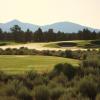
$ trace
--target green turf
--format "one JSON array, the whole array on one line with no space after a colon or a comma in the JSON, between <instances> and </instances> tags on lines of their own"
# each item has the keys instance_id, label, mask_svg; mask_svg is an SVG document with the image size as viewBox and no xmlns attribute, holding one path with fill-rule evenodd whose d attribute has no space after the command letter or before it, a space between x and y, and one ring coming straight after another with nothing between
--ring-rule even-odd
<instances>
[{"instance_id":1,"label":"green turf","mask_svg":"<svg viewBox=\"0 0 100 100\"><path fill-rule=\"evenodd\" d=\"M56 42L52 43L54 42L46 44L44 47L59 48L63 47L58 45L59 43L63 43L63 42L68 44L69 42L69 44L72 43L76 43L76 46L74 47L85 47L85 45L90 43L91 40L77 40L73 41L60 41ZM67 46L66 45L66 47L67 47ZM69 47L69 46L68 45L68 47ZM73 46L72 45L72 47L73 47Z\"/></svg>"},{"instance_id":2,"label":"green turf","mask_svg":"<svg viewBox=\"0 0 100 100\"><path fill-rule=\"evenodd\" d=\"M8 41L0 41L0 46L12 45L16 45L21 43L19 43Z\"/></svg>"},{"instance_id":3,"label":"green turf","mask_svg":"<svg viewBox=\"0 0 100 100\"><path fill-rule=\"evenodd\" d=\"M81 47L81 48L97 48L100 47L100 40L95 40L92 42L92 40L75 40L75 41L60 41L60 42L49 43L45 45L44 47L51 47L51 48L60 48L64 46L60 46L59 43L61 44L61 43L66 43L66 46L65 47L69 47L69 45L70 45L71 48L71 46L70 43L73 43L73 44L76 43L76 45L75 46L72 46L72 47ZM69 45L68 44L69 44ZM68 45L68 46L67 45Z\"/></svg>"},{"instance_id":4,"label":"green turf","mask_svg":"<svg viewBox=\"0 0 100 100\"><path fill-rule=\"evenodd\" d=\"M58 63L66 63L64 62L72 64L76 66L78 66L79 62L78 60L71 59L58 57L46 56L17 56L7 55L9 56L5 55L7 56L0 56L0 71L2 71L12 74L22 73L30 70L36 70L38 72L47 72L52 70L54 65Z\"/></svg>"},{"instance_id":5,"label":"green turf","mask_svg":"<svg viewBox=\"0 0 100 100\"><path fill-rule=\"evenodd\" d=\"M60 48L59 44L58 46L57 43L49 43L43 46L45 47L56 48Z\"/></svg>"}]
</instances>

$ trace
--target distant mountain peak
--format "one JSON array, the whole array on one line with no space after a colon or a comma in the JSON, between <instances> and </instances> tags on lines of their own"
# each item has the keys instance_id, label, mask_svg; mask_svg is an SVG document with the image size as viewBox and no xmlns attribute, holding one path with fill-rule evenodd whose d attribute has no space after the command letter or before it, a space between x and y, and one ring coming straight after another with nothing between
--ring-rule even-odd
<instances>
[{"instance_id":1,"label":"distant mountain peak","mask_svg":"<svg viewBox=\"0 0 100 100\"><path fill-rule=\"evenodd\" d=\"M36 31L40 26L43 31L47 31L48 29L52 29L56 32L60 31L63 32L67 33L78 32L80 30L84 30L82 29L87 28L91 31L95 31L94 30L97 32L100 31L100 29L91 28L91 27L84 26L71 22L65 22L67 21L63 22L65 21L61 22L57 22L55 23L42 26L32 24L28 23L25 23L20 21L16 19L12 20L6 23L2 24L1 22L0 27L0 29L1 27L3 31L10 31L10 28L14 26L15 25L19 25L23 31L27 31L25 30L29 29L34 32L35 31Z\"/></svg>"},{"instance_id":2,"label":"distant mountain peak","mask_svg":"<svg viewBox=\"0 0 100 100\"><path fill-rule=\"evenodd\" d=\"M21 22L19 20L15 19L10 22Z\"/></svg>"},{"instance_id":3,"label":"distant mountain peak","mask_svg":"<svg viewBox=\"0 0 100 100\"><path fill-rule=\"evenodd\" d=\"M12 24L17 23L15 24L19 23L23 23L20 21L15 19L13 20L12 20L4 24L14 23Z\"/></svg>"}]
</instances>

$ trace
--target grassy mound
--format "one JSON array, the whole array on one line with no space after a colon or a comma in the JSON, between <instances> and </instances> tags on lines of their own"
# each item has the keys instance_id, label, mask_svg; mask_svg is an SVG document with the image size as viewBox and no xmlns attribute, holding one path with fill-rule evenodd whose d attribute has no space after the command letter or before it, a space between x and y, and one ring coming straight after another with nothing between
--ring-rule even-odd
<instances>
[{"instance_id":1,"label":"grassy mound","mask_svg":"<svg viewBox=\"0 0 100 100\"><path fill-rule=\"evenodd\" d=\"M91 42L87 44L83 47L88 48L99 48L100 46L100 40L92 40L94 41L89 41Z\"/></svg>"},{"instance_id":2,"label":"grassy mound","mask_svg":"<svg viewBox=\"0 0 100 100\"><path fill-rule=\"evenodd\" d=\"M8 44L6 42L2 42L1 41L0 46L4 46Z\"/></svg>"},{"instance_id":3,"label":"grassy mound","mask_svg":"<svg viewBox=\"0 0 100 100\"><path fill-rule=\"evenodd\" d=\"M21 44L22 43L18 43L11 41L0 41L0 46L13 45Z\"/></svg>"},{"instance_id":4,"label":"grassy mound","mask_svg":"<svg viewBox=\"0 0 100 100\"><path fill-rule=\"evenodd\" d=\"M100 40L94 40L96 41L91 41L91 44L98 45L100 46Z\"/></svg>"},{"instance_id":5,"label":"grassy mound","mask_svg":"<svg viewBox=\"0 0 100 100\"><path fill-rule=\"evenodd\" d=\"M74 41L69 41L59 42L47 44L46 43L45 47L55 48L68 47L74 47L87 48L99 48L100 46L100 40L76 40Z\"/></svg>"}]
</instances>

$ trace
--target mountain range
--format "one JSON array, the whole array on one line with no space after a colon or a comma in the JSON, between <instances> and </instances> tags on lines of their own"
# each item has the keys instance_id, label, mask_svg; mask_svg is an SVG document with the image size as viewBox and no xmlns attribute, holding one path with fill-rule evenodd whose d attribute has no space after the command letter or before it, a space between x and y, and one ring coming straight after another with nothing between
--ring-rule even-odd
<instances>
[{"instance_id":1,"label":"mountain range","mask_svg":"<svg viewBox=\"0 0 100 100\"><path fill-rule=\"evenodd\" d=\"M53 24L47 25L42 26L28 23L25 23L18 20L12 20L12 21L5 23L0 23L0 27L3 31L7 31L7 32L11 30L9 29L15 25L19 25L23 31L27 31L25 30L29 29L34 32L35 31L40 27L43 31L47 31L48 29L52 29L56 32L60 31L63 32L67 33L78 32L80 30L84 30L82 29L87 28L91 31L96 31L96 32L100 31L100 29L97 29L85 26L80 25L75 23L69 22L58 22Z\"/></svg>"}]
</instances>

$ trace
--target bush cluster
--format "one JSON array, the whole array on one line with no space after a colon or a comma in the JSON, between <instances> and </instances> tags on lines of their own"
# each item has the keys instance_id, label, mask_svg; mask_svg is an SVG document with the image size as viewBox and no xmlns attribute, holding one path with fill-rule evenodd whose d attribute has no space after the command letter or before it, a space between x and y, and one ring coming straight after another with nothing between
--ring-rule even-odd
<instances>
[{"instance_id":1,"label":"bush cluster","mask_svg":"<svg viewBox=\"0 0 100 100\"><path fill-rule=\"evenodd\" d=\"M59 64L55 65L53 70L50 72L46 74L44 73L38 73L34 71L29 71L22 75L8 75L2 72L0 72L0 100L99 100L100 98L100 65L99 61L100 61L99 51L92 51L88 52L89 51L85 52L79 67L73 66L69 64L65 63L63 64ZM91 58L95 58L93 59L91 61Z\"/></svg>"}]
</instances>

